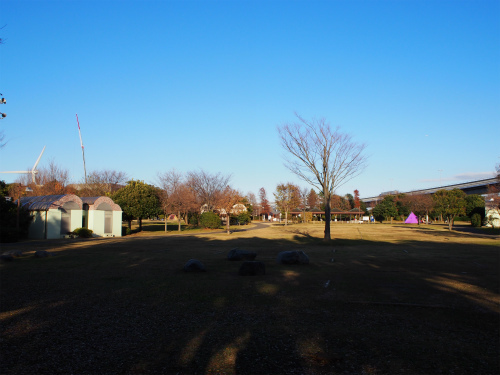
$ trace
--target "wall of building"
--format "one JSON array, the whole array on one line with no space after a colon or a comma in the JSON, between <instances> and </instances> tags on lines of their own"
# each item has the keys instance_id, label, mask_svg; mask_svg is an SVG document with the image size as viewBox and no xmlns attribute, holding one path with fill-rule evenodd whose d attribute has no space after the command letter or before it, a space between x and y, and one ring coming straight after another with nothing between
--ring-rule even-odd
<instances>
[{"instance_id":1,"label":"wall of building","mask_svg":"<svg viewBox=\"0 0 500 375\"><path fill-rule=\"evenodd\" d=\"M112 233L105 233L105 211L95 210L88 210L88 228L93 231L93 235L97 237L106 236L111 236L120 237L122 234L122 211L109 211L112 212Z\"/></svg>"},{"instance_id":2,"label":"wall of building","mask_svg":"<svg viewBox=\"0 0 500 375\"><path fill-rule=\"evenodd\" d=\"M122 235L122 211L113 211L113 235L116 237L121 237Z\"/></svg>"},{"instance_id":3,"label":"wall of building","mask_svg":"<svg viewBox=\"0 0 500 375\"><path fill-rule=\"evenodd\" d=\"M46 236L47 239L52 239L61 238L60 232L61 228L61 211L60 211L56 209L52 209L47 211L46 210L47 215L47 219L46 228L47 231Z\"/></svg>"},{"instance_id":4,"label":"wall of building","mask_svg":"<svg viewBox=\"0 0 500 375\"><path fill-rule=\"evenodd\" d=\"M83 223L83 210L77 210L73 209L75 210L71 210L71 231L73 231L78 228L81 228Z\"/></svg>"},{"instance_id":5,"label":"wall of building","mask_svg":"<svg viewBox=\"0 0 500 375\"><path fill-rule=\"evenodd\" d=\"M29 238L34 239L44 239L45 237L45 225L46 211L33 211L31 217L32 215L33 219L29 228Z\"/></svg>"}]
</instances>

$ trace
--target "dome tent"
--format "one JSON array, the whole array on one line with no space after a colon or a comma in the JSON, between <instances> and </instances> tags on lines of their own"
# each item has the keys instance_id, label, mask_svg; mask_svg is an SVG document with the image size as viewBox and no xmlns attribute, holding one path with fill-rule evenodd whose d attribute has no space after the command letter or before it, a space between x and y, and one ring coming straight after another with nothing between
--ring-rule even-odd
<instances>
[{"instance_id":1,"label":"dome tent","mask_svg":"<svg viewBox=\"0 0 500 375\"><path fill-rule=\"evenodd\" d=\"M418 224L418 218L412 211L405 221L406 224Z\"/></svg>"}]
</instances>

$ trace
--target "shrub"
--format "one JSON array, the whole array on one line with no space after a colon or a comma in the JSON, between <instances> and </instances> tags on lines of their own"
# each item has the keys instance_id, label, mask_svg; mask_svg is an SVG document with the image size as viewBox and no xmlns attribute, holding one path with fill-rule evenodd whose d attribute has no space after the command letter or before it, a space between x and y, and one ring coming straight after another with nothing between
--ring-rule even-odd
<instances>
[{"instance_id":1,"label":"shrub","mask_svg":"<svg viewBox=\"0 0 500 375\"><path fill-rule=\"evenodd\" d=\"M482 223L482 218L480 214L478 213L473 213L471 217L471 225L474 227L481 227Z\"/></svg>"},{"instance_id":2,"label":"shrub","mask_svg":"<svg viewBox=\"0 0 500 375\"><path fill-rule=\"evenodd\" d=\"M251 222L251 218L249 214L247 212L243 212L234 217L230 217L232 222L234 218L235 223L239 223L241 225L245 225Z\"/></svg>"},{"instance_id":3,"label":"shrub","mask_svg":"<svg viewBox=\"0 0 500 375\"><path fill-rule=\"evenodd\" d=\"M189 224L193 226L197 226L198 224L199 217L200 215L196 213L189 215Z\"/></svg>"},{"instance_id":4,"label":"shrub","mask_svg":"<svg viewBox=\"0 0 500 375\"><path fill-rule=\"evenodd\" d=\"M15 242L22 238L28 237L29 228L32 220L32 217L29 212L21 207L19 210L16 204L12 201L8 201L0 193L0 242L4 243L7 242ZM19 219L19 233L16 227L18 221Z\"/></svg>"},{"instance_id":5,"label":"shrub","mask_svg":"<svg viewBox=\"0 0 500 375\"><path fill-rule=\"evenodd\" d=\"M93 231L87 228L78 228L73 231L73 232L75 235L81 238L91 238L92 236Z\"/></svg>"},{"instance_id":6,"label":"shrub","mask_svg":"<svg viewBox=\"0 0 500 375\"><path fill-rule=\"evenodd\" d=\"M218 215L212 212L206 212L200 215L200 225L204 228L214 229L218 229L221 225L221 220Z\"/></svg>"}]
</instances>

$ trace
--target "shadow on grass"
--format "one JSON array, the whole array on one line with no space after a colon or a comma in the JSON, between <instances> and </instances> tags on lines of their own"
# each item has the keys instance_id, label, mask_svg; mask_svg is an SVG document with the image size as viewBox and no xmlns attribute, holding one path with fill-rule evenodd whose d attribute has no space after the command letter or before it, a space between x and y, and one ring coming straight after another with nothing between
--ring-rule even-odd
<instances>
[{"instance_id":1,"label":"shadow on grass","mask_svg":"<svg viewBox=\"0 0 500 375\"><path fill-rule=\"evenodd\" d=\"M414 242L399 244L363 240L368 246L359 246L361 240L336 240L331 247L307 233L299 233L289 239L198 237L184 236L145 238L136 237L76 243L74 247L53 248L55 256L44 259L25 256L3 266L1 271L2 374L66 373L146 374L197 373L258 374L427 373L498 373L498 305L498 251L490 246ZM235 247L256 251L266 267L266 275L258 277L238 277L239 262L226 261L226 252ZM310 256L311 264L307 266L288 266L275 264L277 252L288 249L302 249ZM182 272L183 263L192 258L199 258L206 266L209 272L196 274Z\"/></svg>"}]
</instances>

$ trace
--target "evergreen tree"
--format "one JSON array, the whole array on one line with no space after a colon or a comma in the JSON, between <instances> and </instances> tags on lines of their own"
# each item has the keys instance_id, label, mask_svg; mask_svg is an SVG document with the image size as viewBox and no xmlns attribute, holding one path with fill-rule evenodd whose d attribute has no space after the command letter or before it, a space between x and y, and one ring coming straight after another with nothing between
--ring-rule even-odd
<instances>
[{"instance_id":1,"label":"evergreen tree","mask_svg":"<svg viewBox=\"0 0 500 375\"><path fill-rule=\"evenodd\" d=\"M158 195L158 189L141 181L130 180L127 185L113 194L112 198L122 209L124 219L128 221L128 226L131 230L131 221L136 218L139 222L139 230L142 230L142 219L155 216L161 213L161 207Z\"/></svg>"}]
</instances>

